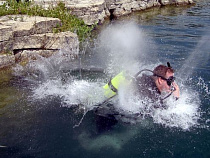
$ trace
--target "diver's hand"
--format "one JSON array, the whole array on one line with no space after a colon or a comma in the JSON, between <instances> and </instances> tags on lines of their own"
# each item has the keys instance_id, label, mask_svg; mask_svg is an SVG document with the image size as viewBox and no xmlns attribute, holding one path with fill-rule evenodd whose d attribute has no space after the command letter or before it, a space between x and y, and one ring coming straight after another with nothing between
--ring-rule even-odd
<instances>
[{"instance_id":1,"label":"diver's hand","mask_svg":"<svg viewBox=\"0 0 210 158\"><path fill-rule=\"evenodd\" d=\"M173 81L172 85L175 89L174 93L173 91L173 95L177 100L180 96L180 90L178 85L174 82Z\"/></svg>"}]
</instances>

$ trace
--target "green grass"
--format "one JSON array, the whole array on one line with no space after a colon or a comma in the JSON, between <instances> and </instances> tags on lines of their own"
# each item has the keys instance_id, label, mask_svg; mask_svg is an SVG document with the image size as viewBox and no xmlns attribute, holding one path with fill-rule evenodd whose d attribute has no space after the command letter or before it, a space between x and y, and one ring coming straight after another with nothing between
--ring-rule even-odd
<instances>
[{"instance_id":1,"label":"green grass","mask_svg":"<svg viewBox=\"0 0 210 158\"><path fill-rule=\"evenodd\" d=\"M0 6L0 16L9 15L13 15L22 14L32 16L36 16L49 17L58 18L62 21L62 25L60 27L59 25L52 31L55 33L67 31L69 31L73 32L77 34L80 41L82 41L91 35L91 32L95 26L96 25L89 26L85 24L83 20L79 19L75 16L70 14L70 12L65 6L65 4L61 3L59 3L56 7L52 7L47 10L40 6L33 4L33 2L20 2L18 3L14 0L6 0L8 1L4 5Z\"/></svg>"}]
</instances>

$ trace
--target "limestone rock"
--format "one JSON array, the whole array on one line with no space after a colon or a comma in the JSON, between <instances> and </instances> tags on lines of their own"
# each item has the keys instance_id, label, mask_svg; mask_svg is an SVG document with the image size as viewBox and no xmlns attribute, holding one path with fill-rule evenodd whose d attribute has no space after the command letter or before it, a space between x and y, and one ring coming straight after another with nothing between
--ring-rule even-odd
<instances>
[{"instance_id":1,"label":"limestone rock","mask_svg":"<svg viewBox=\"0 0 210 158\"><path fill-rule=\"evenodd\" d=\"M7 41L4 41L0 42L0 54L6 52L4 51L8 51L12 52L13 50L13 41L11 40Z\"/></svg>"},{"instance_id":2,"label":"limestone rock","mask_svg":"<svg viewBox=\"0 0 210 158\"><path fill-rule=\"evenodd\" d=\"M6 41L10 40L9 39L12 35L12 26L10 26L2 25L0 21L0 42Z\"/></svg>"},{"instance_id":3,"label":"limestone rock","mask_svg":"<svg viewBox=\"0 0 210 158\"><path fill-rule=\"evenodd\" d=\"M79 44L78 38L76 34L71 32L63 32L59 33L55 33L57 34L52 33L40 34L36 34L28 36L16 37L14 38L13 47L14 50L27 49L43 49L47 50L48 49L52 50L53 49L57 49L57 50L70 45L74 48L77 49Z\"/></svg>"},{"instance_id":4,"label":"limestone rock","mask_svg":"<svg viewBox=\"0 0 210 158\"><path fill-rule=\"evenodd\" d=\"M2 5L6 3L8 1L4 0L0 0L0 5Z\"/></svg>"},{"instance_id":5,"label":"limestone rock","mask_svg":"<svg viewBox=\"0 0 210 158\"><path fill-rule=\"evenodd\" d=\"M174 4L192 4L193 2L193 0L160 0L161 5L165 5Z\"/></svg>"},{"instance_id":6,"label":"limestone rock","mask_svg":"<svg viewBox=\"0 0 210 158\"><path fill-rule=\"evenodd\" d=\"M40 56L45 57L49 57L54 54L58 52L62 49L62 50L66 50L67 48L68 52L66 53L73 55L78 55L79 53L79 41L77 35L71 32L62 32L55 34L53 33L39 34L28 36L19 37L15 38L15 41L13 45L13 49L15 50L15 57L18 62L30 60L36 60Z\"/></svg>"},{"instance_id":7,"label":"limestone rock","mask_svg":"<svg viewBox=\"0 0 210 158\"><path fill-rule=\"evenodd\" d=\"M58 52L58 50L20 50L15 56L15 60L19 62L22 62L30 60L38 60L36 59L40 58L40 56L45 57L49 57Z\"/></svg>"},{"instance_id":8,"label":"limestone rock","mask_svg":"<svg viewBox=\"0 0 210 158\"><path fill-rule=\"evenodd\" d=\"M71 14L75 15L84 20L84 21L87 25L91 25L95 23L102 22L103 22L105 17L106 17L105 10L105 0L90 0L78 1L72 0L74 1L67 1L66 7L70 9L71 10Z\"/></svg>"},{"instance_id":9,"label":"limestone rock","mask_svg":"<svg viewBox=\"0 0 210 158\"><path fill-rule=\"evenodd\" d=\"M8 16L4 16L0 17L0 35L3 34L6 29L9 31L13 30L12 31L12 35L13 37L24 36L35 34L39 34L48 32L52 32L53 28L54 28L59 25L61 25L61 20L57 18L52 18L36 16L32 16L32 17L25 15L6 15ZM7 38L8 40L8 37Z\"/></svg>"},{"instance_id":10,"label":"limestone rock","mask_svg":"<svg viewBox=\"0 0 210 158\"><path fill-rule=\"evenodd\" d=\"M103 22L105 17L111 16L115 16L117 17L131 13L133 11L143 10L155 6L165 5L172 4L188 4L193 3L193 0L34 0L35 4L37 4L41 5L45 8L47 8L51 6L56 6L59 2L63 2L68 9L71 10L71 14L73 14L84 20L84 21L87 25L91 25L96 23Z\"/></svg>"},{"instance_id":11,"label":"limestone rock","mask_svg":"<svg viewBox=\"0 0 210 158\"><path fill-rule=\"evenodd\" d=\"M3 54L5 55L0 55L0 69L6 67L10 66L14 64L15 64L15 56L13 55L7 54Z\"/></svg>"},{"instance_id":12,"label":"limestone rock","mask_svg":"<svg viewBox=\"0 0 210 158\"><path fill-rule=\"evenodd\" d=\"M76 56L79 52L79 42L78 37L75 33L69 32L63 32L54 34L52 29L58 25L61 25L61 21L57 18L35 17L31 17L23 15L9 15L0 17L0 68L10 65L15 64L15 56L17 61L28 58L35 59L36 53L40 54L39 55L47 57L54 53L59 51L60 49L64 49L68 48L68 53L72 53ZM14 55L8 55L8 53L16 54Z\"/></svg>"}]
</instances>

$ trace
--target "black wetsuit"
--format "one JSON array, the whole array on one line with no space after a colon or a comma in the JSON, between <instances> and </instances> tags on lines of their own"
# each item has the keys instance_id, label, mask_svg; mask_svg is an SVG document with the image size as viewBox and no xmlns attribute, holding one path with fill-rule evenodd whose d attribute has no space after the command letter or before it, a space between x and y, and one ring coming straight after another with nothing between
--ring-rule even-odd
<instances>
[{"instance_id":1,"label":"black wetsuit","mask_svg":"<svg viewBox=\"0 0 210 158\"><path fill-rule=\"evenodd\" d=\"M153 78L151 77L153 76L149 76L144 74L143 75L137 78L136 79L135 85L137 88L137 92L140 97L143 101L145 101L146 104L150 104L152 103L154 108L162 107L163 105L163 100L161 98L161 94L156 85Z\"/></svg>"},{"instance_id":2,"label":"black wetsuit","mask_svg":"<svg viewBox=\"0 0 210 158\"><path fill-rule=\"evenodd\" d=\"M134 95L138 95L142 102L145 106L145 109L141 109L146 113L152 111L153 108L159 108L164 107L162 102L161 95L161 94L156 85L152 77L144 74L143 75L137 78L136 79L133 83L134 89ZM135 120L135 118L140 116L142 114L138 112L132 115L133 114L126 115L115 110L114 106L110 103L109 103L105 105L102 105L98 108L95 111L95 112L98 116L100 119L98 120L105 120L100 118L106 117L107 120L116 123L115 116L127 118Z\"/></svg>"}]
</instances>

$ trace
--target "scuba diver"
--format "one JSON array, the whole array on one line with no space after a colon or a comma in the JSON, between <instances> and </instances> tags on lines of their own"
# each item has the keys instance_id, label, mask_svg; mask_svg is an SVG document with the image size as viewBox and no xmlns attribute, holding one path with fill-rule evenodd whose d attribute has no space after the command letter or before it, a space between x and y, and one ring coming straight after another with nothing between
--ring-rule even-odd
<instances>
[{"instance_id":1,"label":"scuba diver","mask_svg":"<svg viewBox=\"0 0 210 158\"><path fill-rule=\"evenodd\" d=\"M177 101L180 96L180 92L179 87L175 82L174 71L169 62L167 62L167 66L163 65L159 65L155 67L153 71L148 69L144 69L138 72L133 76L129 75L128 73L123 71L110 80L103 88L104 88L104 95L105 95L107 99L102 103L101 102L102 107L108 103L110 103L110 100L116 96L117 96L118 92L119 89L124 85L131 85L131 89L133 89L135 96L138 96L144 103L145 104L151 105L151 103L154 108L166 108L165 104L164 106L164 101L171 96ZM142 72L148 72L152 73L152 75L148 75ZM109 106L109 110L113 111L113 106Z\"/></svg>"},{"instance_id":2,"label":"scuba diver","mask_svg":"<svg viewBox=\"0 0 210 158\"><path fill-rule=\"evenodd\" d=\"M179 87L175 82L174 71L170 65L169 61L167 64L167 66L163 65L160 65L156 67L153 71L145 69L139 72L135 75L135 85L137 86L138 92L141 96L142 97L148 97L152 102L159 103L157 102L161 103L159 105L163 104L163 101L172 95L177 101L180 96L180 92ZM139 74L144 71L149 71L153 73L151 76L143 74L141 77L138 77ZM153 105L156 107L158 107L158 105Z\"/></svg>"},{"instance_id":3,"label":"scuba diver","mask_svg":"<svg viewBox=\"0 0 210 158\"><path fill-rule=\"evenodd\" d=\"M134 120L138 117L144 117L142 113L138 111L132 114L128 114L115 108L115 107L110 100L114 99L120 89L124 85L130 86L133 91L135 96L138 96L145 106L144 105L144 109L141 109L143 112L149 114L153 110L159 108L168 108L164 102L164 101L171 96L173 96L174 100L178 100L180 96L180 92L179 87L175 82L174 71L168 61L167 66L163 65L159 65L152 70L144 69L140 71L133 76L128 75L128 73L123 71L110 80L104 87L104 95L108 98L104 102L99 105L95 110L97 117L98 122L100 131L102 131L101 128L106 130L112 128L112 126L116 124L118 119L116 118L128 118ZM153 75L148 75L141 72L149 72Z\"/></svg>"}]
</instances>

